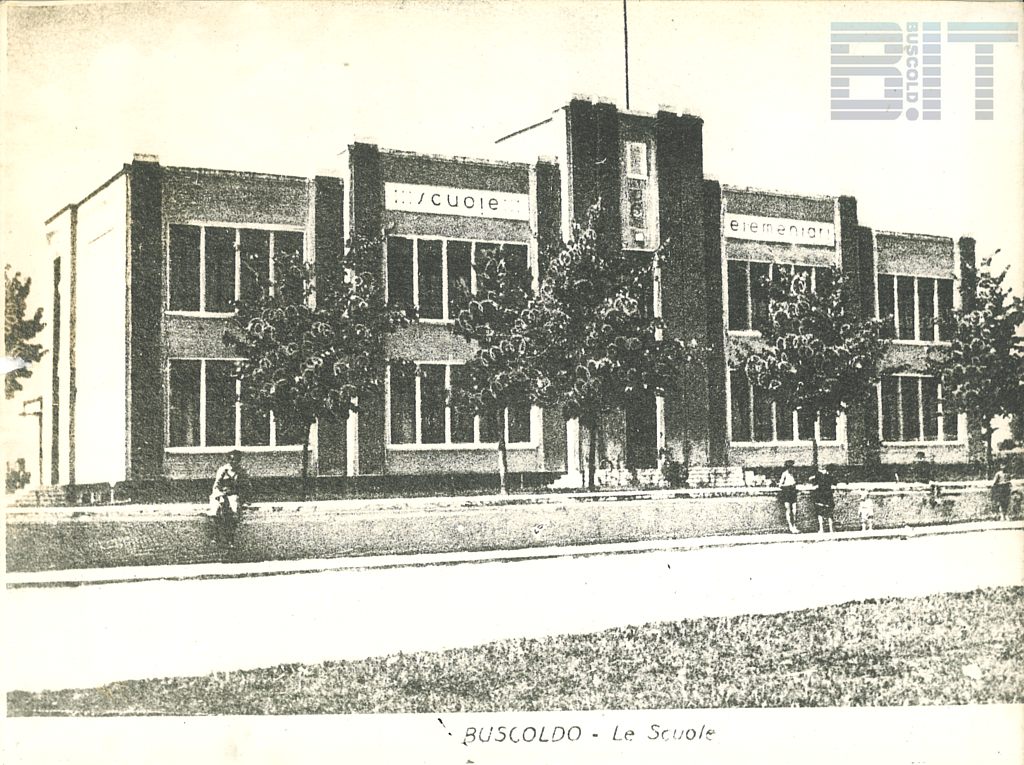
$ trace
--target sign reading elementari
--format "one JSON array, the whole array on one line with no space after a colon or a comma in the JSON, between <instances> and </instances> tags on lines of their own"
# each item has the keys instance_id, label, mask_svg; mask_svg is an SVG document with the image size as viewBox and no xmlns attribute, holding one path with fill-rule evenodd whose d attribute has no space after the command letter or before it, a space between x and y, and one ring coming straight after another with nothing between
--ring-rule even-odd
<instances>
[{"instance_id":1,"label":"sign reading elementari","mask_svg":"<svg viewBox=\"0 0 1024 765\"><path fill-rule=\"evenodd\" d=\"M790 243L794 244L815 245L833 247L835 243L834 225L830 223L782 218L726 213L724 222L726 238Z\"/></svg>"}]
</instances>

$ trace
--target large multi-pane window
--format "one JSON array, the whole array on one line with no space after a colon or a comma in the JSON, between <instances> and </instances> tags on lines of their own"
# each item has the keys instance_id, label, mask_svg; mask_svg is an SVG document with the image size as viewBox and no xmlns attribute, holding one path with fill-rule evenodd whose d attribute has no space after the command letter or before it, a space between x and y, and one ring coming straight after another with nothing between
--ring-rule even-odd
<instances>
[{"instance_id":1,"label":"large multi-pane window","mask_svg":"<svg viewBox=\"0 0 1024 765\"><path fill-rule=\"evenodd\" d=\"M387 288L388 302L396 307L417 308L419 319L454 320L467 305L476 288L474 265L489 253L501 253L512 276L527 291L531 290L532 280L526 245L419 237L415 238L392 236L387 239Z\"/></svg>"},{"instance_id":2,"label":"large multi-pane window","mask_svg":"<svg viewBox=\"0 0 1024 765\"><path fill-rule=\"evenodd\" d=\"M798 266L729 259L727 263L727 276L729 329L733 331L762 330L767 326L769 317L769 283L778 276L784 275L803 274L810 280L811 290L815 289L829 278L830 269L822 267Z\"/></svg>"},{"instance_id":3,"label":"large multi-pane window","mask_svg":"<svg viewBox=\"0 0 1024 765\"><path fill-rule=\"evenodd\" d=\"M771 401L765 393L753 387L741 369L730 370L731 438L732 442L787 442L812 440L815 430L814 418L808 413ZM822 413L818 425L818 440L829 441L837 439L837 419L835 413Z\"/></svg>"},{"instance_id":4,"label":"large multi-pane window","mask_svg":"<svg viewBox=\"0 0 1024 765\"><path fill-rule=\"evenodd\" d=\"M209 313L232 313L236 299L254 294L260 282L271 285L274 281L275 263L285 252L302 254L304 247L303 231L294 230L275 230L179 224L169 226L168 282L169 286L168 306L170 310Z\"/></svg>"},{"instance_id":5,"label":"large multi-pane window","mask_svg":"<svg viewBox=\"0 0 1024 765\"><path fill-rule=\"evenodd\" d=\"M390 441L391 445L418 444L495 444L499 438L499 427L504 429L506 442L512 444L531 442L531 408L527 406L509 408L495 417L484 417L477 415L452 391L468 388L464 365L449 363L422 363L416 365L415 372L401 373L389 369L388 386Z\"/></svg>"},{"instance_id":6,"label":"large multi-pane window","mask_svg":"<svg viewBox=\"0 0 1024 765\"><path fill-rule=\"evenodd\" d=\"M948 316L953 308L953 280L936 278L885 274L879 274L877 278L878 294L878 315L883 321L883 336L890 339L928 341L949 341L948 329L939 322L940 317Z\"/></svg>"},{"instance_id":7,"label":"large multi-pane window","mask_svg":"<svg viewBox=\"0 0 1024 765\"><path fill-rule=\"evenodd\" d=\"M881 437L884 442L955 441L959 439L959 419L955 411L944 411L939 381L933 377L918 375L883 376L880 386L880 425Z\"/></svg>"},{"instance_id":8,"label":"large multi-pane window","mask_svg":"<svg viewBox=\"0 0 1024 765\"><path fill-rule=\"evenodd\" d=\"M288 422L285 418L266 413L240 401L240 384L236 375L237 361L218 359L171 359L168 372L168 446L174 447L279 446L301 444L305 434L300 424Z\"/></svg>"}]
</instances>

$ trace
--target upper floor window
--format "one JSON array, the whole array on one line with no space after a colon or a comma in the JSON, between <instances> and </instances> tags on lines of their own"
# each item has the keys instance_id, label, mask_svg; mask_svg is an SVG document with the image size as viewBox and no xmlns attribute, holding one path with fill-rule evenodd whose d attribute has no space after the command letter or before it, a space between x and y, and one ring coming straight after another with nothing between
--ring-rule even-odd
<instances>
[{"instance_id":1,"label":"upper floor window","mask_svg":"<svg viewBox=\"0 0 1024 765\"><path fill-rule=\"evenodd\" d=\"M240 401L240 383L237 379L236 361L221 359L173 359L169 361L168 380L168 446L176 447L277 446L301 444L305 435L301 426L257 409Z\"/></svg>"},{"instance_id":2,"label":"upper floor window","mask_svg":"<svg viewBox=\"0 0 1024 765\"><path fill-rule=\"evenodd\" d=\"M168 273L169 293L168 306L170 310L220 314L233 312L235 300L252 295L261 280L272 284L274 276L274 262L284 252L304 252L303 231L236 228L232 227L171 224L169 234L169 252Z\"/></svg>"},{"instance_id":3,"label":"upper floor window","mask_svg":"<svg viewBox=\"0 0 1024 765\"><path fill-rule=\"evenodd\" d=\"M499 421L504 429L507 443L531 443L531 406L510 407L495 418L481 417L470 410L451 393L467 386L464 365L448 363L424 363L416 365L416 373L409 375L390 374L388 387L390 440L391 445L415 444L497 444Z\"/></svg>"},{"instance_id":4,"label":"upper floor window","mask_svg":"<svg viewBox=\"0 0 1024 765\"><path fill-rule=\"evenodd\" d=\"M528 250L526 244L505 244L475 241L391 236L387 241L387 294L389 304L399 307L417 308L420 319L453 321L468 304L470 296L476 293L476 276L473 264L484 257L486 253L503 253L507 268L527 292L532 288L532 274L529 267Z\"/></svg>"},{"instance_id":5,"label":"upper floor window","mask_svg":"<svg viewBox=\"0 0 1024 765\"><path fill-rule=\"evenodd\" d=\"M938 323L939 318L947 315L953 310L953 279L948 279L882 274L878 274L878 315L883 321L883 337L891 339L927 341L949 341L948 329Z\"/></svg>"},{"instance_id":6,"label":"upper floor window","mask_svg":"<svg viewBox=\"0 0 1024 765\"><path fill-rule=\"evenodd\" d=\"M729 259L727 265L728 273L727 277L729 329L735 331L753 330L762 331L767 326L769 318L769 282L780 275L805 274L810 280L812 290L817 289L828 277L830 269L822 267L798 266Z\"/></svg>"}]
</instances>

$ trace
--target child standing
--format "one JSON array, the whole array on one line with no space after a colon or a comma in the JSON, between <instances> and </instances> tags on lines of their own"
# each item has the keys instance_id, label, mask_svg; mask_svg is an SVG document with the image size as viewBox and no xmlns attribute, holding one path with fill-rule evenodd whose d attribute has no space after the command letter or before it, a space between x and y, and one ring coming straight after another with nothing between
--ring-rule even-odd
<instances>
[{"instance_id":1,"label":"child standing","mask_svg":"<svg viewBox=\"0 0 1024 765\"><path fill-rule=\"evenodd\" d=\"M786 520L790 532L795 534L799 532L795 524L796 517L797 485L794 469L794 460L785 460L784 468L780 478L779 485L780 489L779 498L785 508Z\"/></svg>"}]
</instances>

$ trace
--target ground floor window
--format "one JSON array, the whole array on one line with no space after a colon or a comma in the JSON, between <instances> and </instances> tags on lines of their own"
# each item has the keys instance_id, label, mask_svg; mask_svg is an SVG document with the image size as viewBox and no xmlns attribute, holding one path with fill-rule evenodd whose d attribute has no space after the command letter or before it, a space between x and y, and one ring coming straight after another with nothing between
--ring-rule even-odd
<instances>
[{"instance_id":1,"label":"ground floor window","mask_svg":"<svg viewBox=\"0 0 1024 765\"><path fill-rule=\"evenodd\" d=\"M240 402L240 383L237 378L237 361L224 359L171 359L168 365L168 443L169 447L279 446L302 444L305 435L303 426L283 418Z\"/></svg>"},{"instance_id":2,"label":"ground floor window","mask_svg":"<svg viewBox=\"0 0 1024 765\"><path fill-rule=\"evenodd\" d=\"M955 412L944 412L941 385L936 378L922 375L896 375L883 377L880 384L880 432L883 442L954 441L959 440L959 418Z\"/></svg>"},{"instance_id":3,"label":"ground floor window","mask_svg":"<svg viewBox=\"0 0 1024 765\"><path fill-rule=\"evenodd\" d=\"M754 388L749 382L743 370L735 369L730 371L731 423L731 441L736 442L783 442L812 441L815 430L814 417L801 410L797 410L772 401L762 392ZM837 437L837 419L835 413L822 413L818 425L818 439L822 441L834 441Z\"/></svg>"},{"instance_id":4,"label":"ground floor window","mask_svg":"<svg viewBox=\"0 0 1024 765\"><path fill-rule=\"evenodd\" d=\"M467 387L464 365L455 363L418 363L413 373L402 373L389 369L388 392L390 443L394 445L419 444L496 444L503 428L506 442L511 444L532 443L531 406L512 407L493 417L484 417L474 413L451 392Z\"/></svg>"}]
</instances>

